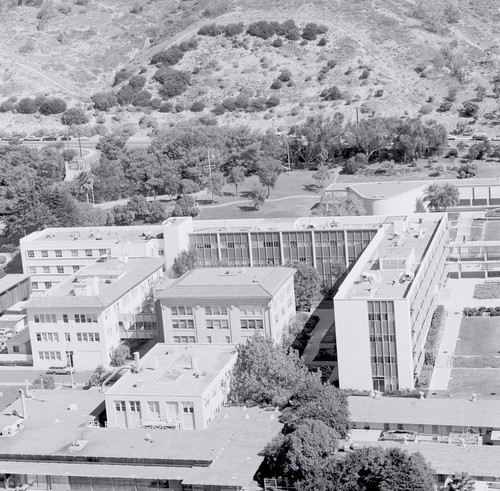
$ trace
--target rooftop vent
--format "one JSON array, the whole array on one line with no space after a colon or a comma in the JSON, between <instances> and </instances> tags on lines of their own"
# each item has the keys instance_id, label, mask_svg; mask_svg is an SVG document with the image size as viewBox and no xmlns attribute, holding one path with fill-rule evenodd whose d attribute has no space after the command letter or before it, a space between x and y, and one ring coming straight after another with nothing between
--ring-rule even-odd
<instances>
[{"instance_id":1,"label":"rooftop vent","mask_svg":"<svg viewBox=\"0 0 500 491\"><path fill-rule=\"evenodd\" d=\"M87 445L88 441L89 440L74 440L69 446L69 451L80 451Z\"/></svg>"}]
</instances>

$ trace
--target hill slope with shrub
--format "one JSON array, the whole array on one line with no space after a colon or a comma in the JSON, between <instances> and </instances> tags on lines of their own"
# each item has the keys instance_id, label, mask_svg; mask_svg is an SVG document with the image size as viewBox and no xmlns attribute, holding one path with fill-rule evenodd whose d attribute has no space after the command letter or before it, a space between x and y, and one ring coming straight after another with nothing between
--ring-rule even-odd
<instances>
[{"instance_id":1,"label":"hill slope with shrub","mask_svg":"<svg viewBox=\"0 0 500 491\"><path fill-rule=\"evenodd\" d=\"M313 114L341 112L349 119L394 115L421 115L426 119L434 119L461 133L484 128L492 133L499 119L498 104L500 93L498 32L500 15L494 0L456 3L452 0L402 2L395 0L324 1L244 0L149 0L119 1L107 0L21 0L3 0L0 16L4 29L0 32L2 75L0 86L0 122L5 129L60 128L63 103L86 110L90 126L103 132L115 125L138 124L146 130L195 118L204 125L242 123L255 127L287 128Z\"/></svg>"}]
</instances>

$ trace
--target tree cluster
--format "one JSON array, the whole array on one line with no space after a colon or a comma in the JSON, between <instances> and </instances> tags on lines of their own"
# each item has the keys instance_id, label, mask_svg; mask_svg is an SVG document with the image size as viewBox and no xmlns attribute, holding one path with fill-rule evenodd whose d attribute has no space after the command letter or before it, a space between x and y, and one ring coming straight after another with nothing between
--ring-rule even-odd
<instances>
[{"instance_id":1,"label":"tree cluster","mask_svg":"<svg viewBox=\"0 0 500 491\"><path fill-rule=\"evenodd\" d=\"M62 98L52 97L38 96L34 98L28 98L30 97L23 98L18 101L15 97L4 100L0 105L0 112L10 112L24 114L34 114L38 112L43 115L63 114L67 109L67 104Z\"/></svg>"},{"instance_id":2,"label":"tree cluster","mask_svg":"<svg viewBox=\"0 0 500 491\"><path fill-rule=\"evenodd\" d=\"M458 188L448 183L431 183L425 190L424 201L428 202L429 207L437 211L446 211L447 208L458 205L459 201L459 193Z\"/></svg>"}]
</instances>

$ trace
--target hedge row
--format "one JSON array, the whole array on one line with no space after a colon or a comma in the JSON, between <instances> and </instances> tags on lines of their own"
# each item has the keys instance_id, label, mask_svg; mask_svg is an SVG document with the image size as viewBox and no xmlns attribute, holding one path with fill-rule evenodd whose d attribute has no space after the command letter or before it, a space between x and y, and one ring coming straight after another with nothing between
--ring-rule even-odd
<instances>
[{"instance_id":1,"label":"hedge row","mask_svg":"<svg viewBox=\"0 0 500 491\"><path fill-rule=\"evenodd\" d=\"M435 364L438 347L440 330L445 314L445 310L443 305L438 305L435 310L432 317L431 322L427 336L425 346L425 357L423 365L418 378L418 386L428 386L430 382Z\"/></svg>"},{"instance_id":2,"label":"hedge row","mask_svg":"<svg viewBox=\"0 0 500 491\"><path fill-rule=\"evenodd\" d=\"M465 307L463 310L463 315L467 317L484 316L485 313L492 317L500 316L500 306L496 307Z\"/></svg>"}]
</instances>

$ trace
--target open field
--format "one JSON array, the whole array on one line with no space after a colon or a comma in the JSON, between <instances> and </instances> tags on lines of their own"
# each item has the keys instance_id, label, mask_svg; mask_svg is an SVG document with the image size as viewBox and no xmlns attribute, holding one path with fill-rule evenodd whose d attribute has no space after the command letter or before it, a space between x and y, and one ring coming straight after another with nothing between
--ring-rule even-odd
<instances>
[{"instance_id":1,"label":"open field","mask_svg":"<svg viewBox=\"0 0 500 491\"><path fill-rule=\"evenodd\" d=\"M460 326L459 337L455 351L455 355L460 356L492 356L500 354L500 317L464 317Z\"/></svg>"},{"instance_id":2,"label":"open field","mask_svg":"<svg viewBox=\"0 0 500 491\"><path fill-rule=\"evenodd\" d=\"M485 224L484 240L488 241L499 240L500 240L500 221L487 221Z\"/></svg>"},{"instance_id":3,"label":"open field","mask_svg":"<svg viewBox=\"0 0 500 491\"><path fill-rule=\"evenodd\" d=\"M451 373L451 378L449 386L449 392L455 397L470 397L473 392L487 398L496 397L500 398L500 369L484 368L466 369L454 368Z\"/></svg>"}]
</instances>

